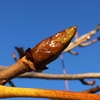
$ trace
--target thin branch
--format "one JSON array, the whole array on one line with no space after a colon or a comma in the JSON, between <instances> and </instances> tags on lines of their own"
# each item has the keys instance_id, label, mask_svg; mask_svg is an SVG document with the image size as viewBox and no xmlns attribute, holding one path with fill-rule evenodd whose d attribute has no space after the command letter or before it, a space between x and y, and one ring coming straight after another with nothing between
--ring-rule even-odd
<instances>
[{"instance_id":1,"label":"thin branch","mask_svg":"<svg viewBox=\"0 0 100 100\"><path fill-rule=\"evenodd\" d=\"M95 83L94 79L93 81L88 81L88 82L83 79L80 79L80 81L82 84L89 85L94 85Z\"/></svg>"},{"instance_id":2,"label":"thin branch","mask_svg":"<svg viewBox=\"0 0 100 100\"><path fill-rule=\"evenodd\" d=\"M67 52L69 52L69 53L74 55L78 55L79 53L71 50Z\"/></svg>"},{"instance_id":3,"label":"thin branch","mask_svg":"<svg viewBox=\"0 0 100 100\"><path fill-rule=\"evenodd\" d=\"M96 42L100 41L99 36L98 38L85 43L80 44L79 46L84 47L84 46L88 46Z\"/></svg>"},{"instance_id":4,"label":"thin branch","mask_svg":"<svg viewBox=\"0 0 100 100\"><path fill-rule=\"evenodd\" d=\"M19 59L21 59L24 55L25 57L25 52L23 48L24 47L15 47L15 48L17 51L19 55Z\"/></svg>"},{"instance_id":5,"label":"thin branch","mask_svg":"<svg viewBox=\"0 0 100 100\"><path fill-rule=\"evenodd\" d=\"M38 73L30 72L26 72L28 73L23 74L17 77L20 78L37 78L44 79L57 80L73 80L86 79L99 78L100 78L100 73L91 73L77 74L65 74L67 75L63 74L50 74Z\"/></svg>"},{"instance_id":6,"label":"thin branch","mask_svg":"<svg viewBox=\"0 0 100 100\"><path fill-rule=\"evenodd\" d=\"M10 79L9 83L12 87L16 87L12 81Z\"/></svg>"},{"instance_id":7,"label":"thin branch","mask_svg":"<svg viewBox=\"0 0 100 100\"><path fill-rule=\"evenodd\" d=\"M92 38L90 37L93 37L100 29L100 23L95 29L90 32L85 34L80 37L75 39L74 42L69 43L71 44L62 52L66 52L70 51L76 47L81 45L82 43L86 42ZM95 42L97 42L96 40ZM94 42L93 41L93 43L94 43ZM92 43L91 42L91 44L92 44Z\"/></svg>"},{"instance_id":8,"label":"thin branch","mask_svg":"<svg viewBox=\"0 0 100 100\"><path fill-rule=\"evenodd\" d=\"M43 73L31 72L27 72L25 73L20 75L16 78L37 78L44 79L57 80L74 80L85 79L89 79L98 78L99 80L100 76L100 73L91 73L77 74L49 74ZM2 70L6 68L7 67L1 66L0 65L0 70Z\"/></svg>"},{"instance_id":9,"label":"thin branch","mask_svg":"<svg viewBox=\"0 0 100 100\"><path fill-rule=\"evenodd\" d=\"M3 86L0 85L0 98L11 98L22 97L37 98L49 98L53 99L68 100L100 100L100 95L96 94L93 94L81 92L72 92L68 91L54 90L41 89L29 88L19 88L15 87L17 88L13 87Z\"/></svg>"},{"instance_id":10,"label":"thin branch","mask_svg":"<svg viewBox=\"0 0 100 100\"><path fill-rule=\"evenodd\" d=\"M13 51L12 56L15 62L17 62L17 58L15 53Z\"/></svg>"},{"instance_id":11,"label":"thin branch","mask_svg":"<svg viewBox=\"0 0 100 100\"><path fill-rule=\"evenodd\" d=\"M100 91L100 86L96 86L96 87L91 88L87 90L82 91L82 92L89 93L95 93Z\"/></svg>"},{"instance_id":12,"label":"thin branch","mask_svg":"<svg viewBox=\"0 0 100 100\"><path fill-rule=\"evenodd\" d=\"M63 69L63 72L66 76L66 68L65 67L63 55L60 55L61 60ZM66 79L65 82L66 90L70 90L68 88L68 81Z\"/></svg>"}]
</instances>

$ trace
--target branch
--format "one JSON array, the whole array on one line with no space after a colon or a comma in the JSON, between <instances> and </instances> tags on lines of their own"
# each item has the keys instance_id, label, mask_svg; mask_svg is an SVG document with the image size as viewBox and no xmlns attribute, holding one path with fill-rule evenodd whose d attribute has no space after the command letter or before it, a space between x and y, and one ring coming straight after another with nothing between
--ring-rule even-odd
<instances>
[{"instance_id":1,"label":"branch","mask_svg":"<svg viewBox=\"0 0 100 100\"><path fill-rule=\"evenodd\" d=\"M16 87L12 81L10 79L9 83L12 87Z\"/></svg>"},{"instance_id":2,"label":"branch","mask_svg":"<svg viewBox=\"0 0 100 100\"><path fill-rule=\"evenodd\" d=\"M66 70L65 66L64 61L63 55L60 55L61 62L62 62L63 74L66 74L67 73ZM68 87L68 82L69 81L65 80L65 84L67 92L69 90Z\"/></svg>"},{"instance_id":3,"label":"branch","mask_svg":"<svg viewBox=\"0 0 100 100\"><path fill-rule=\"evenodd\" d=\"M0 71L6 69L7 65L6 67L4 66L0 66ZM12 87L15 87L14 83L10 80L9 83Z\"/></svg>"},{"instance_id":4,"label":"branch","mask_svg":"<svg viewBox=\"0 0 100 100\"><path fill-rule=\"evenodd\" d=\"M28 72L24 74L23 74L17 77L20 78L37 78L44 79L57 80L73 80L86 79L99 78L100 78L100 73L91 73L77 74L51 74L37 73L32 72Z\"/></svg>"},{"instance_id":5,"label":"branch","mask_svg":"<svg viewBox=\"0 0 100 100\"><path fill-rule=\"evenodd\" d=\"M79 46L85 42L86 42L92 38L90 37L93 37L100 29L100 23L95 29L90 32L85 34L80 37L75 39L74 42L69 43L71 44L62 52L66 52L70 51L76 47ZM99 40L100 40L100 39L98 39L96 40L95 40L89 43L89 45L94 43L98 41ZM87 46L87 45L86 44L86 46Z\"/></svg>"},{"instance_id":6,"label":"branch","mask_svg":"<svg viewBox=\"0 0 100 100\"><path fill-rule=\"evenodd\" d=\"M100 78L100 73L91 73L77 74L49 74L43 73L31 72L27 72L25 73L20 75L16 78L37 78L44 79L57 80L74 80L87 79ZM3 66L0 66L0 70L7 69Z\"/></svg>"},{"instance_id":7,"label":"branch","mask_svg":"<svg viewBox=\"0 0 100 100\"><path fill-rule=\"evenodd\" d=\"M83 79L80 79L80 82L86 85L94 85L95 83L95 81L94 80L90 81L88 81L88 82Z\"/></svg>"},{"instance_id":8,"label":"branch","mask_svg":"<svg viewBox=\"0 0 100 100\"><path fill-rule=\"evenodd\" d=\"M96 87L91 88L87 90L82 91L82 92L89 93L95 93L99 91L100 91L100 86L96 86Z\"/></svg>"},{"instance_id":9,"label":"branch","mask_svg":"<svg viewBox=\"0 0 100 100\"><path fill-rule=\"evenodd\" d=\"M100 38L99 36L98 38L85 43L80 44L79 46L83 47L88 46L96 42L100 41L99 37Z\"/></svg>"},{"instance_id":10,"label":"branch","mask_svg":"<svg viewBox=\"0 0 100 100\"><path fill-rule=\"evenodd\" d=\"M34 64L28 60L27 61L26 57L24 57L17 62L9 67L5 68L4 70L0 71L0 84L3 85L4 85L8 82L13 78L17 77L17 76L26 72L28 72L32 70L31 66L32 67L34 68ZM1 68L2 68L2 67L1 66Z\"/></svg>"},{"instance_id":11,"label":"branch","mask_svg":"<svg viewBox=\"0 0 100 100\"><path fill-rule=\"evenodd\" d=\"M0 85L0 98L11 98L22 97L37 98L49 98L53 99L68 100L100 100L100 95L96 94L93 94L78 92L62 91L60 90L52 90L42 89L28 88L17 88L13 87L3 86Z\"/></svg>"},{"instance_id":12,"label":"branch","mask_svg":"<svg viewBox=\"0 0 100 100\"><path fill-rule=\"evenodd\" d=\"M78 55L78 52L76 52L71 50L67 52L69 52L69 53L74 55Z\"/></svg>"}]
</instances>

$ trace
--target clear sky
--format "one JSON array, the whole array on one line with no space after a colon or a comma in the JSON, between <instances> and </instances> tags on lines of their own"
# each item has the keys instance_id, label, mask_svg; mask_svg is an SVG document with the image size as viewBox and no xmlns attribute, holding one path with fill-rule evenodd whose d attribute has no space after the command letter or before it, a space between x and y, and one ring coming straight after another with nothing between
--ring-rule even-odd
<instances>
[{"instance_id":1,"label":"clear sky","mask_svg":"<svg viewBox=\"0 0 100 100\"><path fill-rule=\"evenodd\" d=\"M20 47L23 46L25 51L28 47L33 47L42 40L62 30L77 24L78 28L79 36L83 35L83 34L88 32L95 28L100 22L100 0L0 0L0 53L0 65L9 66L14 63L15 63L12 57L12 52L13 52L17 53L15 49L13 48L16 46ZM99 42L97 43L96 43L91 46L83 48L75 48L74 51L78 51L79 55L78 56L72 55L68 53L64 54L64 60L67 72L67 73L71 74L93 72L100 72L100 42ZM52 89L65 90L65 85L64 81L51 80L31 79L13 79L14 84L19 87L39 88ZM59 57L57 60L48 65L49 69L43 72L46 73L61 74L63 73L61 61ZM76 81L68 81L69 90L74 91L80 91L91 88L92 86L88 86L81 84L78 80ZM99 85L100 81L96 79L96 83L94 86ZM11 99L14 100L26 100L25 98L21 99L17 98L15 99ZM98 33L94 38L100 36L100 32L98 32ZM35 100L45 100L43 99L34 99ZM11 100L10 98L5 100ZM33 100L33 99L27 99L27 100Z\"/></svg>"}]
</instances>

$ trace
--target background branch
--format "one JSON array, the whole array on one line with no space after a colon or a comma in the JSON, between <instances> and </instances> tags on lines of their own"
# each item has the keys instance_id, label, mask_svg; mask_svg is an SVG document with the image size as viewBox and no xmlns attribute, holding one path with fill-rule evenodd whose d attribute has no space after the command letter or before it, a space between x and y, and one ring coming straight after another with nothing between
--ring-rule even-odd
<instances>
[{"instance_id":1,"label":"background branch","mask_svg":"<svg viewBox=\"0 0 100 100\"><path fill-rule=\"evenodd\" d=\"M82 43L86 42L92 38L90 37L93 37L100 29L100 23L95 29L90 32L85 34L78 38L77 38L72 42L70 44L63 52L67 52L72 50L73 49L78 46L83 46L80 44L84 44ZM97 39L88 43L88 45L83 45L86 46L87 46L96 42L98 42L98 40L100 40L98 37Z\"/></svg>"},{"instance_id":2,"label":"background branch","mask_svg":"<svg viewBox=\"0 0 100 100\"><path fill-rule=\"evenodd\" d=\"M88 46L96 42L100 41L99 37L100 38L99 36L98 38L85 43L80 44L79 46L84 47L84 46Z\"/></svg>"},{"instance_id":3,"label":"background branch","mask_svg":"<svg viewBox=\"0 0 100 100\"><path fill-rule=\"evenodd\" d=\"M77 74L48 74L44 73L46 74L42 73L28 72L24 74L23 74L17 77L22 78L35 78L48 79L61 80L73 80L86 79L99 78L100 78L100 73L91 73Z\"/></svg>"},{"instance_id":4,"label":"background branch","mask_svg":"<svg viewBox=\"0 0 100 100\"><path fill-rule=\"evenodd\" d=\"M36 78L45 79L49 79L53 80L51 79L58 80L76 80L83 79L87 79L100 78L100 73L91 73L77 74L49 74L43 73L31 72L27 72L25 73L20 75L16 78ZM6 68L7 67L1 66L0 65L0 70L2 70Z\"/></svg>"}]
</instances>

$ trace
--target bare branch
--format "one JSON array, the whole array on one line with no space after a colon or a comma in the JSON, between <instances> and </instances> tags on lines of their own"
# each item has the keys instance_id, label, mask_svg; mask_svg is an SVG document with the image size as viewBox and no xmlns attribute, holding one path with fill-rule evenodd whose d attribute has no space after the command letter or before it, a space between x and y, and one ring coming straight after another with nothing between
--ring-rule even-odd
<instances>
[{"instance_id":1,"label":"bare branch","mask_svg":"<svg viewBox=\"0 0 100 100\"><path fill-rule=\"evenodd\" d=\"M13 87L15 87L14 83L10 80L8 83ZM6 69L6 67L2 66L0 66L0 71Z\"/></svg>"},{"instance_id":2,"label":"bare branch","mask_svg":"<svg viewBox=\"0 0 100 100\"><path fill-rule=\"evenodd\" d=\"M54 90L43 89L29 88L19 88L4 86L0 85L0 98L13 98L24 97L39 98L48 98L52 99L65 100L100 100L100 95L98 94L93 94L81 92L74 92L68 91Z\"/></svg>"},{"instance_id":3,"label":"bare branch","mask_svg":"<svg viewBox=\"0 0 100 100\"><path fill-rule=\"evenodd\" d=\"M20 75L16 78L36 78L45 79L49 79L53 80L51 79L58 80L76 80L83 79L87 79L100 78L100 73L91 73L77 74L49 74L43 73L31 72L27 72L25 73ZM7 67L1 66L0 65L0 70L2 70L6 68Z\"/></svg>"},{"instance_id":4,"label":"bare branch","mask_svg":"<svg viewBox=\"0 0 100 100\"><path fill-rule=\"evenodd\" d=\"M80 37L75 39L74 42L69 43L71 44L62 52L66 52L70 51L76 47L81 45L82 43L86 42L91 39L91 37L95 35L100 29L100 23L95 29L90 32L85 34ZM95 42L97 42L96 40ZM94 42L93 41L93 43L94 43ZM92 43L91 42L91 44L92 44Z\"/></svg>"},{"instance_id":5,"label":"bare branch","mask_svg":"<svg viewBox=\"0 0 100 100\"><path fill-rule=\"evenodd\" d=\"M74 55L78 55L79 53L71 50L67 52L69 52L69 53Z\"/></svg>"},{"instance_id":6,"label":"bare branch","mask_svg":"<svg viewBox=\"0 0 100 100\"><path fill-rule=\"evenodd\" d=\"M82 92L89 93L95 93L100 91L100 86L96 86L96 87L91 88L87 90L82 91Z\"/></svg>"},{"instance_id":7,"label":"bare branch","mask_svg":"<svg viewBox=\"0 0 100 100\"><path fill-rule=\"evenodd\" d=\"M23 48L24 47L15 47L15 48L17 51L19 55L19 59L23 57L24 55L25 57L25 52Z\"/></svg>"},{"instance_id":8,"label":"bare branch","mask_svg":"<svg viewBox=\"0 0 100 100\"><path fill-rule=\"evenodd\" d=\"M62 62L63 74L67 74L65 66L64 61L63 55L60 55L61 61ZM65 80L65 84L67 92L69 90L68 87L68 82L69 81Z\"/></svg>"},{"instance_id":9,"label":"bare branch","mask_svg":"<svg viewBox=\"0 0 100 100\"><path fill-rule=\"evenodd\" d=\"M12 87L16 87L12 81L10 79L9 83Z\"/></svg>"},{"instance_id":10,"label":"bare branch","mask_svg":"<svg viewBox=\"0 0 100 100\"><path fill-rule=\"evenodd\" d=\"M83 79L80 79L80 82L85 85L94 85L95 83L94 79L93 81L90 81L88 82Z\"/></svg>"},{"instance_id":11,"label":"bare branch","mask_svg":"<svg viewBox=\"0 0 100 100\"><path fill-rule=\"evenodd\" d=\"M13 51L12 56L15 62L17 62L17 58L15 53Z\"/></svg>"},{"instance_id":12,"label":"bare branch","mask_svg":"<svg viewBox=\"0 0 100 100\"><path fill-rule=\"evenodd\" d=\"M83 90L82 92L87 93L95 93L100 91L100 86L96 86L87 90ZM48 99L51 100L61 100L59 99Z\"/></svg>"},{"instance_id":13,"label":"bare branch","mask_svg":"<svg viewBox=\"0 0 100 100\"><path fill-rule=\"evenodd\" d=\"M4 85L8 82L13 78L17 77L17 76L26 72L32 71L32 67L31 69L32 65L34 67L33 63L26 59L26 57L23 57L23 58L19 60L19 61L12 65L6 68L3 69L5 70L0 71L0 85ZM30 68L30 66L31 66L31 67Z\"/></svg>"},{"instance_id":14,"label":"bare branch","mask_svg":"<svg viewBox=\"0 0 100 100\"><path fill-rule=\"evenodd\" d=\"M37 73L32 72L28 72L24 74L23 74L17 77L20 78L37 78L44 79L57 80L73 80L86 79L99 78L100 78L100 73L91 73L77 74L51 74Z\"/></svg>"},{"instance_id":15,"label":"bare branch","mask_svg":"<svg viewBox=\"0 0 100 100\"><path fill-rule=\"evenodd\" d=\"M80 44L79 46L84 47L84 46L88 46L96 42L100 41L99 36L98 38L85 43Z\"/></svg>"}]
</instances>

